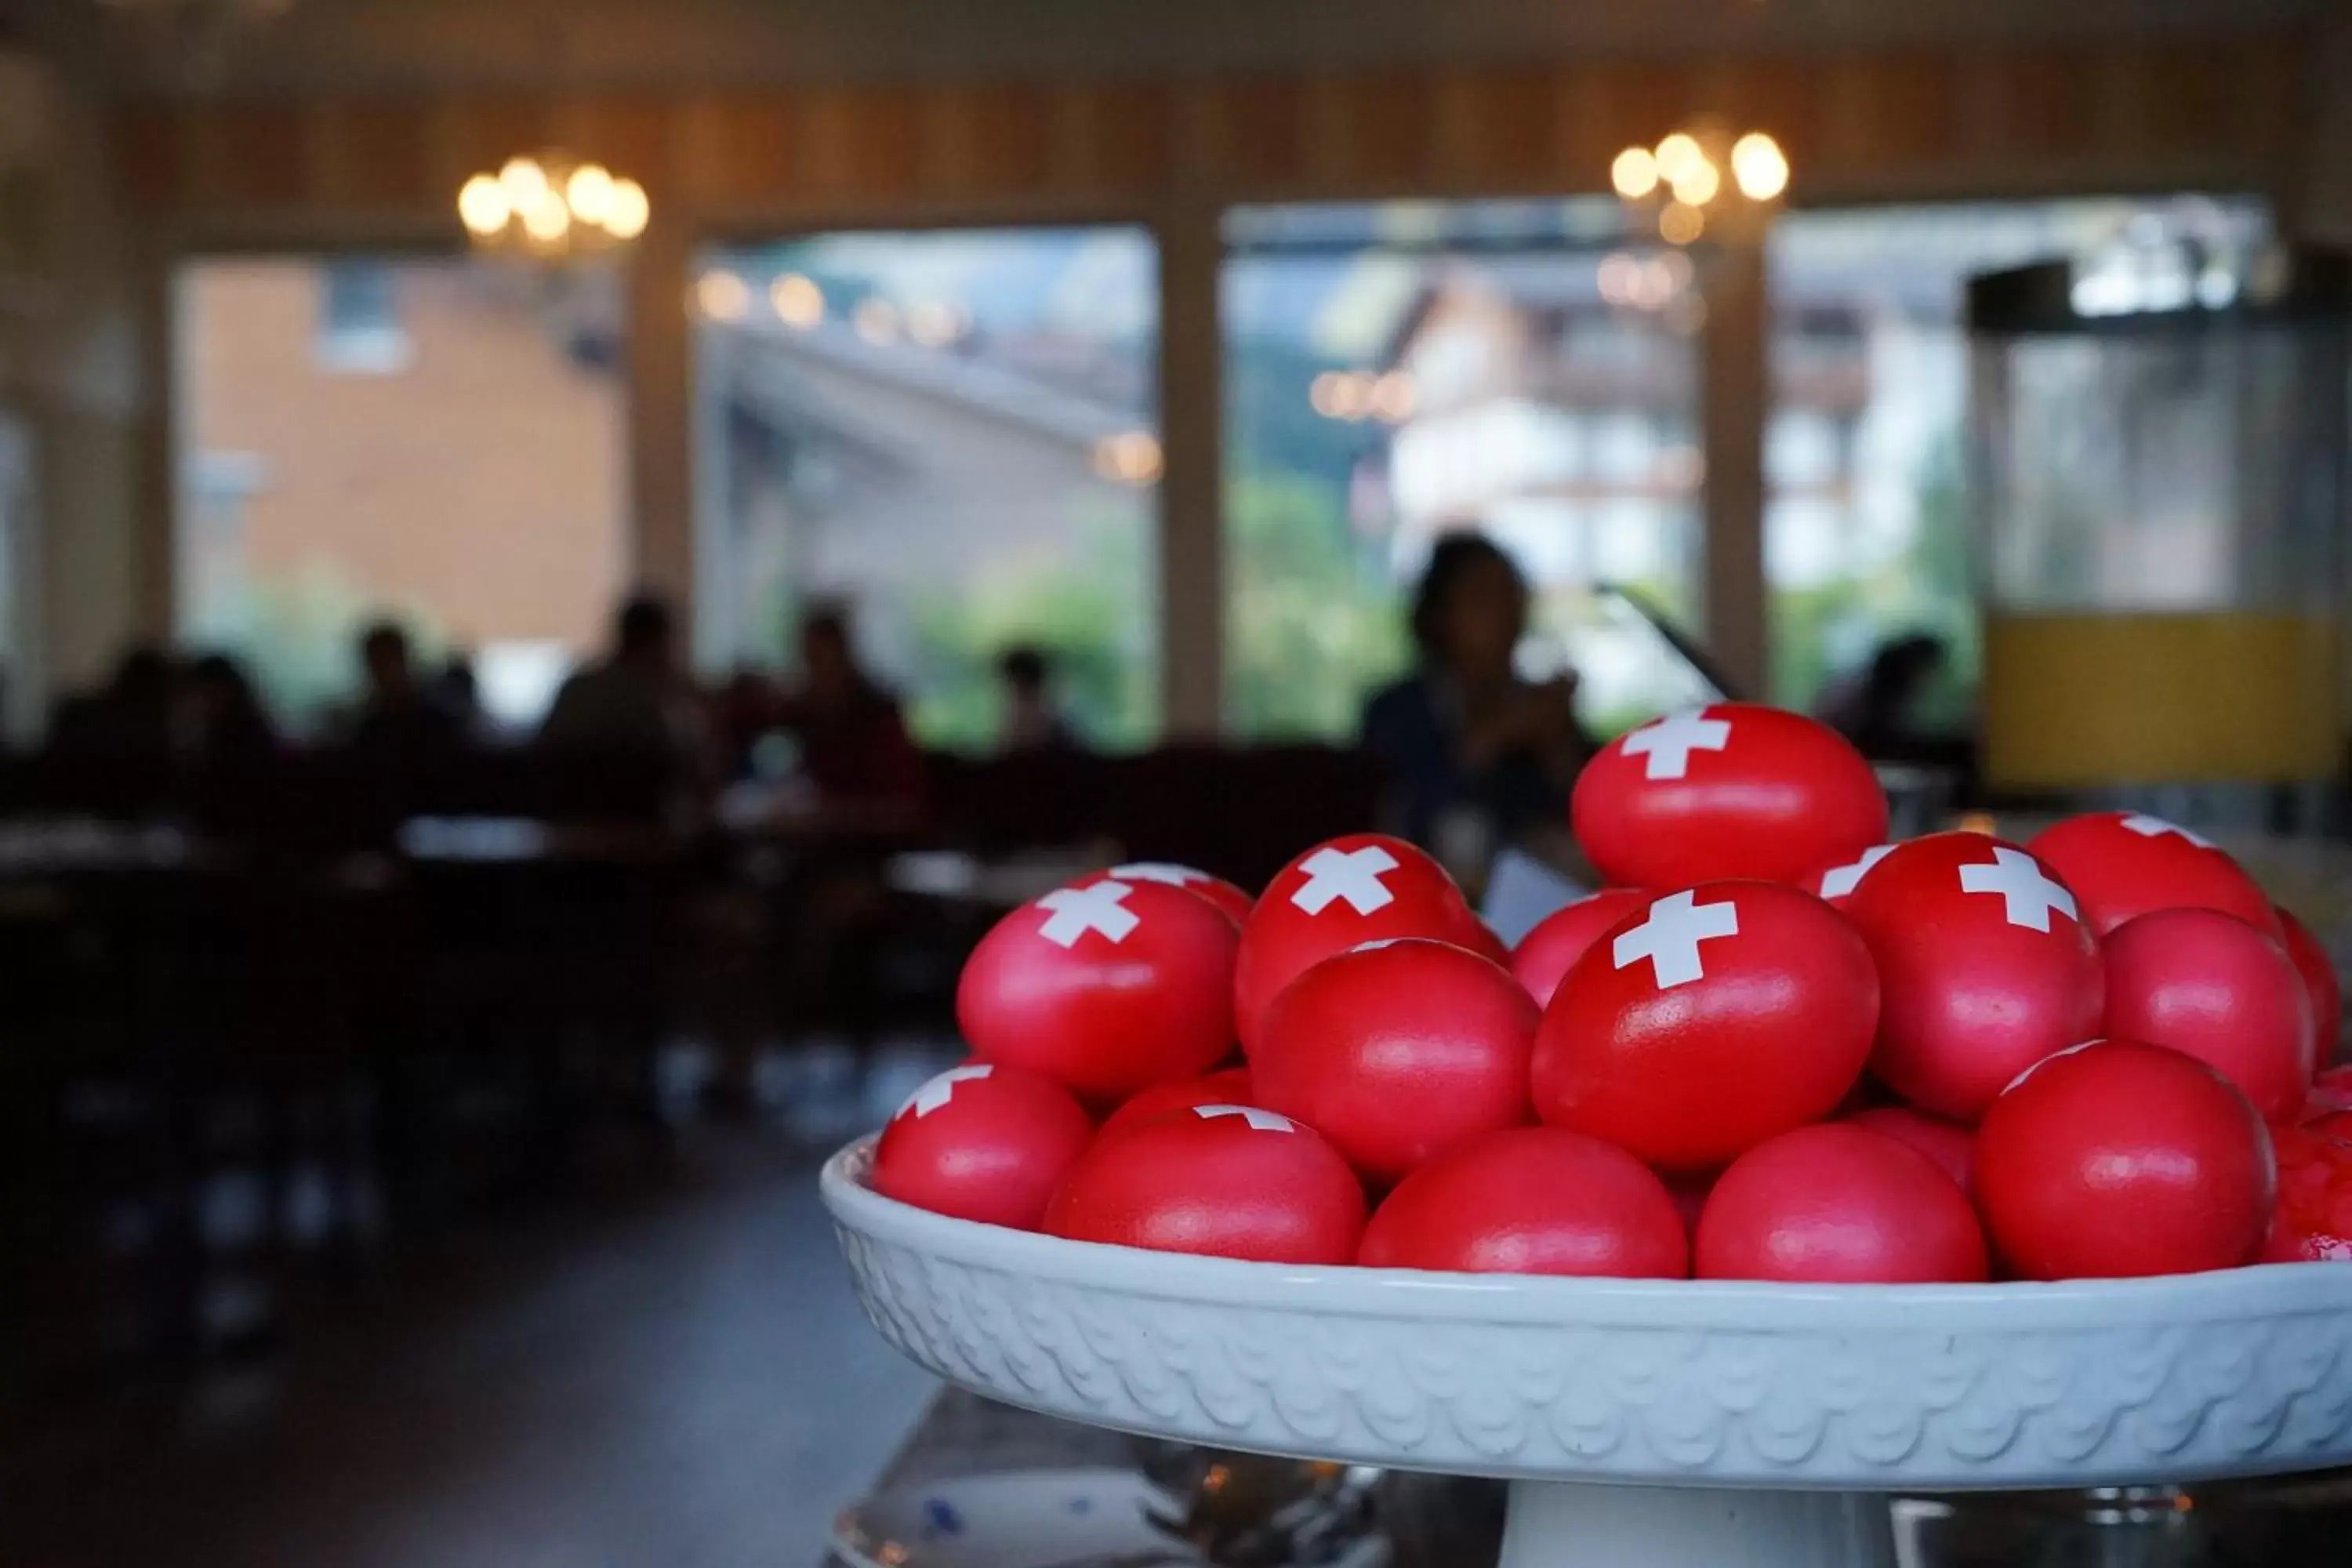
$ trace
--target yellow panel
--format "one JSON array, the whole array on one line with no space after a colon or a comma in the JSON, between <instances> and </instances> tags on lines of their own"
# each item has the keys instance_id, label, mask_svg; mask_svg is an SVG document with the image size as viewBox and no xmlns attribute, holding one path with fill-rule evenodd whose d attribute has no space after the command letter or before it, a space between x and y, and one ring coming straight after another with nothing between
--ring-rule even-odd
<instances>
[{"instance_id":1,"label":"yellow panel","mask_svg":"<svg viewBox=\"0 0 2352 1568\"><path fill-rule=\"evenodd\" d=\"M2008 787L2075 787L2109 784L2299 780L2333 776L2340 765L2343 744L2336 627L2330 618L2293 614L2228 613L1996 616L1987 625L1984 697L1987 777Z\"/></svg>"}]
</instances>

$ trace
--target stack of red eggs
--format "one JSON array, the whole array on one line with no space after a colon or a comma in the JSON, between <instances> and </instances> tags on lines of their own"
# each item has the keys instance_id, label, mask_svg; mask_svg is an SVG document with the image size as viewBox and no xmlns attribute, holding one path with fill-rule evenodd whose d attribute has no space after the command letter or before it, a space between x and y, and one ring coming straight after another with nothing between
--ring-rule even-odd
<instances>
[{"instance_id":1,"label":"stack of red eggs","mask_svg":"<svg viewBox=\"0 0 2352 1568\"><path fill-rule=\"evenodd\" d=\"M2352 1085L2314 1071L2338 1032L2337 984L2318 945L2218 847L2155 817L2110 812L2067 819L2022 846L1969 832L1885 844L1887 805L1865 761L1827 728L1785 710L1727 702L1657 721L1613 741L1584 772L1572 804L1578 840L1613 887L1559 911L1507 952L1427 855L1378 835L1338 838L1300 855L1257 898L1185 868L1138 864L1083 879L1006 916L972 954L958 998L973 1059L924 1086L883 1131L872 1177L881 1193L949 1215L1112 1245L1296 1264L1553 1274L1885 1283L2156 1275L2352 1255Z\"/></svg>"}]
</instances>

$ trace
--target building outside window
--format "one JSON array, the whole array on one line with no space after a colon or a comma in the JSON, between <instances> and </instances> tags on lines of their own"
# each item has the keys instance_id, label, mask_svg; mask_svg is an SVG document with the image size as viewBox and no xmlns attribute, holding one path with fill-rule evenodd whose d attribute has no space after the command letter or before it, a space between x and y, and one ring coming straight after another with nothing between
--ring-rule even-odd
<instances>
[{"instance_id":1,"label":"building outside window","mask_svg":"<svg viewBox=\"0 0 2352 1568\"><path fill-rule=\"evenodd\" d=\"M1802 709L1861 669L1883 642L1916 632L1944 642L1948 661L1924 718L1957 729L1968 723L1981 666L1962 465L1968 367L1961 301L1966 280L1977 272L2093 252L2132 226L2153 225L2240 239L2268 228L2267 210L2259 200L2182 198L2106 198L1790 212L1774 224L1768 248L1772 310L1771 405L1765 437L1772 699Z\"/></svg>"},{"instance_id":2,"label":"building outside window","mask_svg":"<svg viewBox=\"0 0 2352 1568\"><path fill-rule=\"evenodd\" d=\"M1001 728L996 659L1013 646L1036 646L1051 658L1068 721L1085 743L1115 749L1146 743L1159 732L1157 252L1140 229L1102 228L831 234L705 251L694 283L699 664L709 673L790 667L798 621L814 605L846 605L866 661L907 699L912 730L927 744L973 752L995 745Z\"/></svg>"},{"instance_id":3,"label":"building outside window","mask_svg":"<svg viewBox=\"0 0 2352 1568\"><path fill-rule=\"evenodd\" d=\"M1703 318L1699 280L1685 257L1628 242L1613 199L1238 209L1228 216L1223 300L1226 377L1227 724L1244 737L1349 739L1364 697L1406 665L1405 600L1435 541L1453 531L1481 530L1511 552L1536 588L1534 624L1520 661L1532 677L1574 668L1583 721L1604 732L1701 694L1695 672L1602 584L1622 587L1684 626L1696 611L1699 483L1696 331Z\"/></svg>"},{"instance_id":4,"label":"building outside window","mask_svg":"<svg viewBox=\"0 0 2352 1568\"><path fill-rule=\"evenodd\" d=\"M184 263L175 278L177 633L183 644L232 652L246 662L283 722L299 731L326 721L358 679L351 640L366 621L387 615L404 622L430 658L461 656L472 661L490 716L520 730L534 723L568 668L603 645L613 604L629 586L624 388L618 365L622 297L612 274L593 269L537 277L470 261L362 258L205 258Z\"/></svg>"},{"instance_id":5,"label":"building outside window","mask_svg":"<svg viewBox=\"0 0 2352 1568\"><path fill-rule=\"evenodd\" d=\"M373 259L346 258L326 261L320 268L320 319L314 342L314 354L322 370L356 374L394 374L409 368L413 349L401 320L399 280L392 266Z\"/></svg>"}]
</instances>

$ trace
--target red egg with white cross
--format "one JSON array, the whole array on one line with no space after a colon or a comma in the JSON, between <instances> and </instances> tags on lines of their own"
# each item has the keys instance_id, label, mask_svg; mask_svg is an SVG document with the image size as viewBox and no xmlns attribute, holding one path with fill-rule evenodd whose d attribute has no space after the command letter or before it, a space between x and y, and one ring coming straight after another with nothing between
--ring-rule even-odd
<instances>
[{"instance_id":1,"label":"red egg with white cross","mask_svg":"<svg viewBox=\"0 0 2352 1568\"><path fill-rule=\"evenodd\" d=\"M1868 945L1882 987L1877 1034L1870 1069L1883 1082L1917 1108L1948 1119L1973 1122L2009 1083L2033 1063L2099 1033L2106 998L2099 951L2070 890L2030 852L1980 834L1951 831L1912 840L1891 851L1860 881L1843 912Z\"/></svg>"},{"instance_id":2,"label":"red egg with white cross","mask_svg":"<svg viewBox=\"0 0 2352 1568\"><path fill-rule=\"evenodd\" d=\"M1628 731L1601 749L1578 778L1571 803L1574 835L1595 867L1613 884L1670 888L1729 878L1797 882L1812 872L1854 859L1887 837L1888 806L1871 766L1851 743L1827 726L1802 715L1759 704L1721 702L1670 715Z\"/></svg>"},{"instance_id":3,"label":"red egg with white cross","mask_svg":"<svg viewBox=\"0 0 2352 1568\"><path fill-rule=\"evenodd\" d=\"M1413 937L1450 942L1503 963L1508 954L1469 908L1457 886L1432 856L1402 840L1381 835L1354 835L1329 840L1299 856L1269 881L1244 927L1234 975L1234 1007L1244 1049L1255 1053L1267 1012L1280 992L1313 964L1370 941Z\"/></svg>"},{"instance_id":4,"label":"red egg with white cross","mask_svg":"<svg viewBox=\"0 0 2352 1568\"><path fill-rule=\"evenodd\" d=\"M1569 969L1601 935L1636 910L1645 908L1654 895L1640 889L1607 889L1559 909L1535 926L1523 937L1511 955L1510 969L1539 1007L1548 1004Z\"/></svg>"},{"instance_id":5,"label":"red egg with white cross","mask_svg":"<svg viewBox=\"0 0 2352 1568\"><path fill-rule=\"evenodd\" d=\"M963 968L957 993L958 1021L976 1058L1021 1067L1055 1079L1092 1104L1107 1107L1154 1084L1197 1077L1220 1064L1233 1049L1232 974L1239 937L1229 916L1185 889L1154 883L1103 879L1059 889L1009 913L982 940Z\"/></svg>"},{"instance_id":6,"label":"red egg with white cross","mask_svg":"<svg viewBox=\"0 0 2352 1568\"><path fill-rule=\"evenodd\" d=\"M1835 909L1842 911L1868 872L1899 846L1895 843L1881 843L1864 849L1856 857L1816 870L1799 879L1798 885L1813 893Z\"/></svg>"},{"instance_id":7,"label":"red egg with white cross","mask_svg":"<svg viewBox=\"0 0 2352 1568\"><path fill-rule=\"evenodd\" d=\"M1023 1229L1035 1229L1053 1193L1095 1134L1091 1120L1068 1090L1039 1075L990 1063L966 1063L926 1081L887 1123L876 1149L871 1184L886 1196L954 1217Z\"/></svg>"},{"instance_id":8,"label":"red egg with white cross","mask_svg":"<svg viewBox=\"0 0 2352 1568\"><path fill-rule=\"evenodd\" d=\"M2100 938L2139 915L2160 909L2199 906L2232 915L2277 938L2283 932L2269 898L2231 856L2201 837L2161 818L2141 813L2109 811L2075 816L2047 827L2025 846L2056 872L2079 899L2084 918Z\"/></svg>"},{"instance_id":9,"label":"red egg with white cross","mask_svg":"<svg viewBox=\"0 0 2352 1568\"><path fill-rule=\"evenodd\" d=\"M1345 1159L1315 1131L1265 1108L1218 1104L1171 1111L1094 1143L1071 1169L1047 1207L1043 1229L1066 1238L1150 1249L1295 1264L1337 1265L1353 1261L1365 1221L1365 1194Z\"/></svg>"},{"instance_id":10,"label":"red egg with white cross","mask_svg":"<svg viewBox=\"0 0 2352 1568\"><path fill-rule=\"evenodd\" d=\"M1317 963L1281 993L1270 1007L1250 1061L1257 1102L1315 1126L1373 1185L1389 1185L1438 1154L1482 1133L1529 1123L1528 1059L1539 1011L1510 974L1488 960L1447 942L1399 938L1370 943Z\"/></svg>"},{"instance_id":11,"label":"red egg with white cross","mask_svg":"<svg viewBox=\"0 0 2352 1568\"><path fill-rule=\"evenodd\" d=\"M1258 1103L1250 1070L1246 1067L1222 1068L1199 1078L1156 1085L1143 1090L1123 1102L1102 1124L1100 1134L1108 1135L1173 1111L1203 1105L1232 1104L1250 1105Z\"/></svg>"},{"instance_id":12,"label":"red egg with white cross","mask_svg":"<svg viewBox=\"0 0 2352 1568\"><path fill-rule=\"evenodd\" d=\"M1871 1051L1879 1013L1879 984L1866 945L1851 924L1814 896L1783 884L1721 880L1663 895L1596 942L1562 981L1541 1021L1531 1065L1535 1108L1542 1121L1614 1142L1662 1171L1688 1173L1721 1166L1769 1137L1830 1115L1856 1084Z\"/></svg>"},{"instance_id":13,"label":"red egg with white cross","mask_svg":"<svg viewBox=\"0 0 2352 1568\"><path fill-rule=\"evenodd\" d=\"M1193 867L1170 862L1140 861L1119 864L1101 873L1077 879L1071 885L1084 888L1098 880L1114 879L1130 882L1151 882L1178 888L1202 898L1227 913L1237 925L1246 921L1255 902L1249 894L1235 884Z\"/></svg>"}]
</instances>

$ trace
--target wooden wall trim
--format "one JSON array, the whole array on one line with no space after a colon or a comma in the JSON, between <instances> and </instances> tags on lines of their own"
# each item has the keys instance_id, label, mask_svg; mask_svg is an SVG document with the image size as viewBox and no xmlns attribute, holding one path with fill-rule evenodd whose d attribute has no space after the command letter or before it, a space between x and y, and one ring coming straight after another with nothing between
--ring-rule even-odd
<instances>
[{"instance_id":1,"label":"wooden wall trim","mask_svg":"<svg viewBox=\"0 0 2352 1568\"><path fill-rule=\"evenodd\" d=\"M2300 79L2294 39L2262 36L2130 45L1770 58L1413 68L1326 74L1259 74L1101 83L1021 82L650 93L131 102L118 108L115 143L123 189L143 215L185 221L442 216L463 175L522 149L556 143L628 169L675 211L905 210L1048 203L1145 208L1176 194L1221 201L1583 191L1599 187L1612 152L1705 111L1770 129L1790 150L1801 199L2172 183L2256 184L2273 175L2292 147Z\"/></svg>"}]
</instances>

